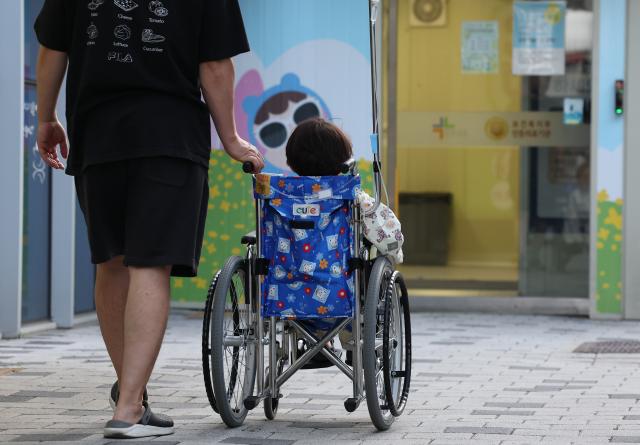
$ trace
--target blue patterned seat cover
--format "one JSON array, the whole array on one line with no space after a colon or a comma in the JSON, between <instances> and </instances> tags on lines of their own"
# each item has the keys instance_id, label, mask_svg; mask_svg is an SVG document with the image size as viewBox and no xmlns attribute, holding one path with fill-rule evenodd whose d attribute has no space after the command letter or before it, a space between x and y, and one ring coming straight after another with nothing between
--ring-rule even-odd
<instances>
[{"instance_id":1,"label":"blue patterned seat cover","mask_svg":"<svg viewBox=\"0 0 640 445\"><path fill-rule=\"evenodd\" d=\"M350 221L350 202L354 200L360 187L360 176L296 177L256 175L254 182L254 197L263 199L262 214L262 256L270 261L269 271L262 284L263 302L262 312L265 317L273 316L292 319L322 319L352 316L353 298L353 279L348 269L348 261L351 257L352 239Z\"/></svg>"}]
</instances>

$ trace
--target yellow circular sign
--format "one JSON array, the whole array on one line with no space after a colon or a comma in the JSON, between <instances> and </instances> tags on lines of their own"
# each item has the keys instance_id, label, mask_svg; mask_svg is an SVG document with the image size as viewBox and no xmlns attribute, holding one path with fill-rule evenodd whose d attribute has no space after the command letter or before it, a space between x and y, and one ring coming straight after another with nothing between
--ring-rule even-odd
<instances>
[{"instance_id":1,"label":"yellow circular sign","mask_svg":"<svg viewBox=\"0 0 640 445\"><path fill-rule=\"evenodd\" d=\"M561 8L557 5L548 5L547 11L546 9L545 14L545 19L549 24L555 25L559 23L562 19L562 12Z\"/></svg>"},{"instance_id":2,"label":"yellow circular sign","mask_svg":"<svg viewBox=\"0 0 640 445\"><path fill-rule=\"evenodd\" d=\"M501 140L505 138L508 134L509 130L509 125L507 121L502 117L494 116L487 121L485 125L485 132L488 137L493 140Z\"/></svg>"}]
</instances>

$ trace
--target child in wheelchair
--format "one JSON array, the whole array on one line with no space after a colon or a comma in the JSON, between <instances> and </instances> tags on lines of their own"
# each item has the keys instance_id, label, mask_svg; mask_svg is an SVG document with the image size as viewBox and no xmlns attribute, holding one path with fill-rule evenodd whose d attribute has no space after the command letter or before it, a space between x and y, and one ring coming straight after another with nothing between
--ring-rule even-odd
<instances>
[{"instance_id":1,"label":"child in wheelchair","mask_svg":"<svg viewBox=\"0 0 640 445\"><path fill-rule=\"evenodd\" d=\"M319 117L303 121L293 132L286 146L287 163L294 173L300 176L335 176L340 174L343 165L352 158L353 154L350 140L337 126ZM388 257L398 264L403 262L402 246L404 241L399 220L388 206L381 204L372 212L376 201L364 191L358 190L357 198L362 210L364 236L379 253ZM308 320L303 323L319 336L324 331L328 331L333 325L333 319L326 320ZM317 354L304 368L320 368L333 365L323 354ZM340 333L340 340L343 348L347 350L347 365L351 362L351 347L352 341L350 333L345 330ZM300 349L300 355L307 348L303 340Z\"/></svg>"}]
</instances>

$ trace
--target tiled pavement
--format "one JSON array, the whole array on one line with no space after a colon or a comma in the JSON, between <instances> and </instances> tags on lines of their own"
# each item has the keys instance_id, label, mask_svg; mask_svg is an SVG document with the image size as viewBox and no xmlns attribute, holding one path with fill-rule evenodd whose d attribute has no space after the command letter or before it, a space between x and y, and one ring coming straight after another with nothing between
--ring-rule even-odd
<instances>
[{"instance_id":1,"label":"tiled pavement","mask_svg":"<svg viewBox=\"0 0 640 445\"><path fill-rule=\"evenodd\" d=\"M571 351L584 341L618 338L640 339L640 322L596 322L582 318L467 314L413 314L414 372L411 398L406 412L387 433L376 433L369 420L365 403L353 415L345 412L341 403L351 385L335 368L300 372L283 388L284 397L276 421L267 422L258 407L240 429L227 429L209 407L202 382L200 359L200 320L193 313L177 312L172 316L166 341L149 388L153 409L171 415L177 422L177 434L147 442L158 445L219 443L234 444L296 445L329 443L356 444L365 442L415 444L465 443L484 444L572 444L640 443L640 354L576 354ZM98 327L94 324L67 331L52 331L18 340L0 341L0 443L52 442L104 444L100 429L109 417L107 394L114 377L100 339ZM6 368L19 368L14 374Z\"/></svg>"}]
</instances>

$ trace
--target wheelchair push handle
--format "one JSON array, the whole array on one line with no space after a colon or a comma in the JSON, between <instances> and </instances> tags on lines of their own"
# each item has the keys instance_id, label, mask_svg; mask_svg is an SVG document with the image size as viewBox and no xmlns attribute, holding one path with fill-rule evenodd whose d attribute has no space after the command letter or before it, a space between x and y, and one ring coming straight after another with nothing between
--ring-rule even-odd
<instances>
[{"instance_id":1,"label":"wheelchair push handle","mask_svg":"<svg viewBox=\"0 0 640 445\"><path fill-rule=\"evenodd\" d=\"M243 172L249 174L254 172L254 167L251 161L244 161L242 165Z\"/></svg>"},{"instance_id":2,"label":"wheelchair push handle","mask_svg":"<svg viewBox=\"0 0 640 445\"><path fill-rule=\"evenodd\" d=\"M354 172L354 168L356 164L355 159L351 158L340 166L340 173L345 174L351 173Z\"/></svg>"}]
</instances>

